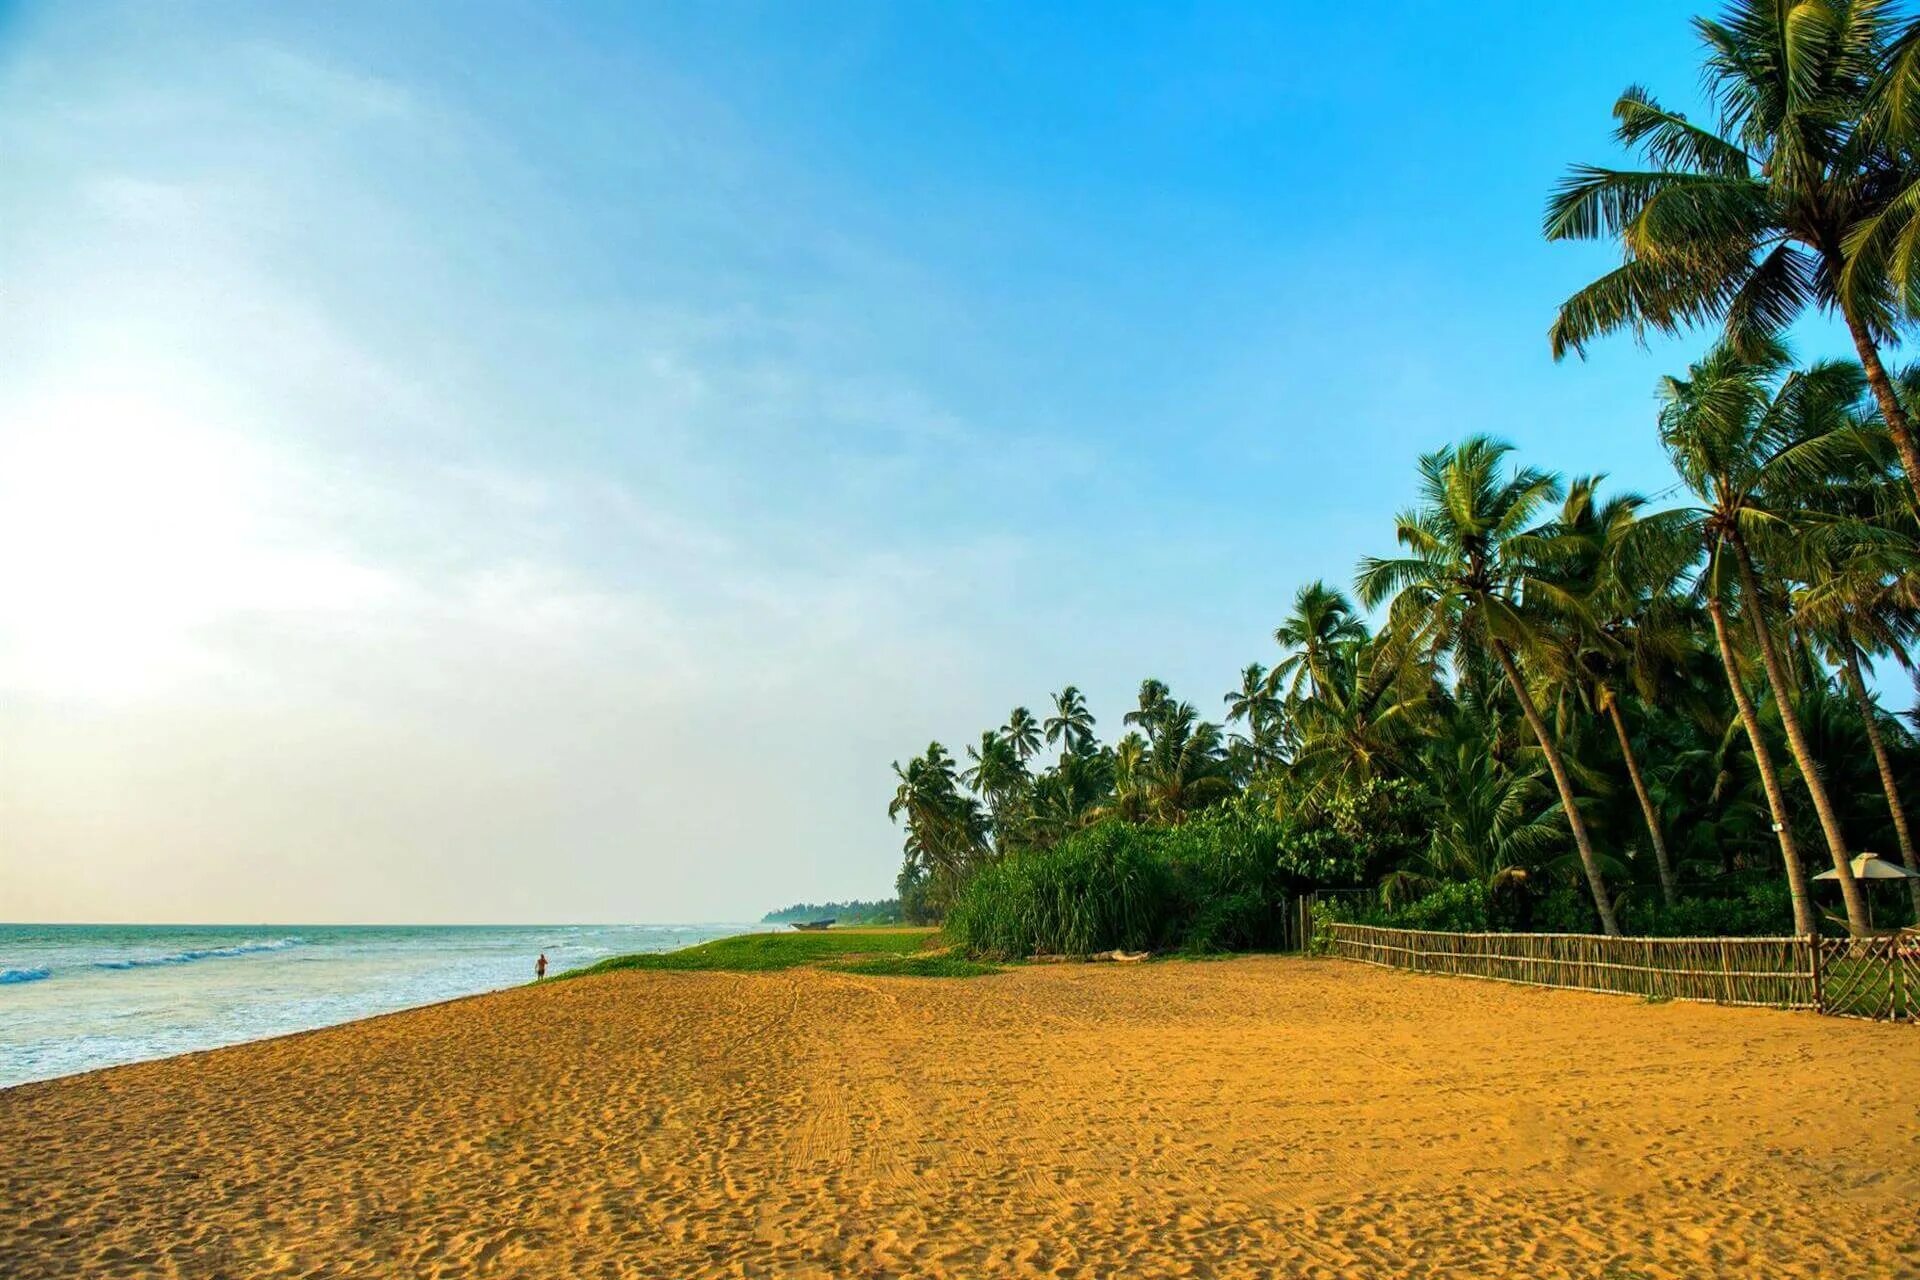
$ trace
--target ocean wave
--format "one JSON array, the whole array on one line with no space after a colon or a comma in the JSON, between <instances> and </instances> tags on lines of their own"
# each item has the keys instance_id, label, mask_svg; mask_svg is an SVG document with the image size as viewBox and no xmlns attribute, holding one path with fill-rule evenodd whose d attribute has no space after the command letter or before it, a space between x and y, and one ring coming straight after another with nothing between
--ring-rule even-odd
<instances>
[{"instance_id":1,"label":"ocean wave","mask_svg":"<svg viewBox=\"0 0 1920 1280\"><path fill-rule=\"evenodd\" d=\"M50 976L50 970L43 967L31 968L7 969L0 972L0 985L24 983L45 979Z\"/></svg>"},{"instance_id":2,"label":"ocean wave","mask_svg":"<svg viewBox=\"0 0 1920 1280\"><path fill-rule=\"evenodd\" d=\"M215 948L192 949L159 956L147 956L95 962L95 967L116 970L183 964L210 958L230 958L249 954L282 950L302 944L304 940L298 936L278 939L253 941Z\"/></svg>"}]
</instances>

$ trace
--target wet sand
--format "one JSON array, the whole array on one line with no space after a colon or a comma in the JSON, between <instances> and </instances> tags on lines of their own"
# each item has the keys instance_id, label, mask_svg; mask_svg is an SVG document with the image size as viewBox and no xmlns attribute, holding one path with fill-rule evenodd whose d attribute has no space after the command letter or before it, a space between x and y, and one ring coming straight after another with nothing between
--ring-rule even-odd
<instances>
[{"instance_id":1,"label":"wet sand","mask_svg":"<svg viewBox=\"0 0 1920 1280\"><path fill-rule=\"evenodd\" d=\"M1335 961L1253 957L1229 962L1037 967L972 981L869 978L815 971L756 974L630 972L513 991L267 1042L0 1092L0 1277L253 1277L1485 1276L1574 1277L1920 1275L1920 1031L1784 1013L1669 1004L1398 974Z\"/></svg>"}]
</instances>

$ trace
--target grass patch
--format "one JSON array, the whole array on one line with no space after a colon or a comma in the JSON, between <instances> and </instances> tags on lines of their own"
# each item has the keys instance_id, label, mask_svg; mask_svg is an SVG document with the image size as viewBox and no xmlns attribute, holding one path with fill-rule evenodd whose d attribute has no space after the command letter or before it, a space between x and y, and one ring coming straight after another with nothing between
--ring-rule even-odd
<instances>
[{"instance_id":1,"label":"grass patch","mask_svg":"<svg viewBox=\"0 0 1920 1280\"><path fill-rule=\"evenodd\" d=\"M837 971L869 976L904 976L962 978L977 977L1001 972L999 966L981 963L950 952L935 952L915 955L880 955L831 965Z\"/></svg>"},{"instance_id":2,"label":"grass patch","mask_svg":"<svg viewBox=\"0 0 1920 1280\"><path fill-rule=\"evenodd\" d=\"M572 977L626 970L765 972L842 961L898 961L932 945L937 932L929 928L896 928L864 930L831 930L820 932L755 933L720 939L670 952L616 956L559 976Z\"/></svg>"}]
</instances>

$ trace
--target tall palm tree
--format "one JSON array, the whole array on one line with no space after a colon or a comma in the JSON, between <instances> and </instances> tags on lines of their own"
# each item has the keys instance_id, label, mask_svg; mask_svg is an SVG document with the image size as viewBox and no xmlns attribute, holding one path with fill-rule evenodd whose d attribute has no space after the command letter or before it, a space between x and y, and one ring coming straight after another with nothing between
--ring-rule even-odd
<instances>
[{"instance_id":1,"label":"tall palm tree","mask_svg":"<svg viewBox=\"0 0 1920 1280\"><path fill-rule=\"evenodd\" d=\"M1730 559L1742 614L1749 623L1785 734L1825 836L1853 932L1868 928L1864 898L1850 871L1850 849L1795 704L1796 689L1776 644L1754 551L1755 539L1789 535L1793 503L1808 476L1823 476L1836 456L1857 440L1853 412L1861 394L1858 367L1830 362L1794 372L1783 348L1770 344L1749 357L1724 344L1690 368L1688 379L1669 377L1662 382L1661 437L1677 473L1701 504L1677 518L1697 531L1707 551L1705 596L1737 704L1746 699L1725 627L1726 562ZM1796 926L1811 929L1810 908L1802 912L1804 883L1776 779L1768 787L1796 905ZM1758 763L1767 755L1757 719L1746 704L1741 709Z\"/></svg>"},{"instance_id":2,"label":"tall palm tree","mask_svg":"<svg viewBox=\"0 0 1920 1280\"><path fill-rule=\"evenodd\" d=\"M1155 678L1145 678L1140 684L1137 696L1137 706L1123 715L1123 724L1142 730L1151 748L1168 714L1175 704L1167 684Z\"/></svg>"},{"instance_id":3,"label":"tall palm tree","mask_svg":"<svg viewBox=\"0 0 1920 1280\"><path fill-rule=\"evenodd\" d=\"M1247 725L1252 766L1256 769L1264 768L1274 763L1278 753L1282 707L1272 688L1267 669L1256 661L1242 669L1240 686L1224 695L1228 724L1243 723Z\"/></svg>"},{"instance_id":4,"label":"tall palm tree","mask_svg":"<svg viewBox=\"0 0 1920 1280\"><path fill-rule=\"evenodd\" d=\"M960 780L986 803L992 822L997 852L1005 853L1019 823L1020 810L1031 780L1009 740L993 729L982 732L979 745L966 748L971 765L960 774Z\"/></svg>"},{"instance_id":5,"label":"tall palm tree","mask_svg":"<svg viewBox=\"0 0 1920 1280\"><path fill-rule=\"evenodd\" d=\"M1061 763L1063 767L1072 754L1089 746L1092 742L1092 731L1095 721L1087 707L1083 696L1076 686L1069 685L1053 697L1054 713L1044 721L1044 738L1049 745L1059 742L1062 749Z\"/></svg>"},{"instance_id":6,"label":"tall palm tree","mask_svg":"<svg viewBox=\"0 0 1920 1280\"><path fill-rule=\"evenodd\" d=\"M1437 653L1481 646L1493 655L1508 681L1552 775L1603 931L1611 937L1621 933L1600 864L1577 800L1568 766L1545 722L1515 655L1536 644L1538 623L1532 606L1547 598L1563 613L1576 613L1580 606L1534 572L1538 566L1565 552L1555 534L1533 528L1534 518L1560 495L1559 483L1549 474L1526 467L1504 475L1503 460L1512 447L1480 435L1421 457L1421 504L1396 518L1396 538L1409 555L1391 559L1368 558L1362 562L1355 587L1368 608L1391 601L1391 624L1419 637Z\"/></svg>"},{"instance_id":7,"label":"tall palm tree","mask_svg":"<svg viewBox=\"0 0 1920 1280\"><path fill-rule=\"evenodd\" d=\"M1627 88L1613 107L1616 139L1644 155L1649 167L1635 172L1576 165L1550 198L1544 229L1548 240L1617 240L1625 261L1563 302L1549 334L1556 359L1618 329L1671 333L1718 319L1729 342L1751 355L1812 305L1842 316L1914 493L1920 498L1920 443L1879 354L1879 346L1895 341L1904 296L1889 270L1898 223L1883 218L1908 180L1913 147L1887 142L1883 88L1896 15L1882 0L1734 0L1721 20L1694 20L1706 50L1705 81L1719 120L1710 128L1663 107L1641 86Z\"/></svg>"},{"instance_id":8,"label":"tall palm tree","mask_svg":"<svg viewBox=\"0 0 1920 1280\"><path fill-rule=\"evenodd\" d=\"M1907 650L1920 634L1920 544L1886 530L1889 536L1847 549L1840 557L1822 558L1824 570L1796 595L1796 622L1813 630L1860 715L1879 776L1901 858L1908 868L1920 875L1920 857L1899 788L1895 768L1880 724L1882 713L1867 686L1862 669L1863 654L1889 655L1907 663ZM1920 916L1920 880L1908 881L1916 911Z\"/></svg>"},{"instance_id":9,"label":"tall palm tree","mask_svg":"<svg viewBox=\"0 0 1920 1280\"><path fill-rule=\"evenodd\" d=\"M1672 906L1676 896L1675 873L1664 830L1626 721L1623 704L1630 682L1645 692L1682 646L1679 629L1667 624L1677 611L1667 588L1692 554L1672 555L1670 539L1649 538L1659 525L1644 525L1639 516L1647 500L1632 493L1598 496L1602 477L1579 477L1569 484L1557 526L1570 551L1559 564L1548 567L1549 577L1584 604L1583 615L1548 631L1537 651L1551 675L1572 685L1578 696L1611 724L1652 846L1663 901Z\"/></svg>"},{"instance_id":10,"label":"tall palm tree","mask_svg":"<svg viewBox=\"0 0 1920 1280\"><path fill-rule=\"evenodd\" d=\"M899 785L887 812L890 819L905 819L907 834L904 847L908 857L949 883L968 872L986 846L986 822L978 803L958 791L955 763L941 743L932 742L923 756L914 758L903 768L897 761L892 765Z\"/></svg>"},{"instance_id":11,"label":"tall palm tree","mask_svg":"<svg viewBox=\"0 0 1920 1280\"><path fill-rule=\"evenodd\" d=\"M1317 697L1329 681L1332 663L1341 649L1364 638L1367 632L1344 594L1317 579L1302 586L1296 593L1291 614L1274 632L1274 641L1289 653L1270 672L1271 687L1277 689L1285 680L1289 700L1299 701L1305 684L1306 691Z\"/></svg>"},{"instance_id":12,"label":"tall palm tree","mask_svg":"<svg viewBox=\"0 0 1920 1280\"><path fill-rule=\"evenodd\" d=\"M1020 763L1024 766L1038 753L1042 745L1041 726L1029 709L1023 706L1013 708L1006 725L1002 727L1001 734L1013 748Z\"/></svg>"}]
</instances>

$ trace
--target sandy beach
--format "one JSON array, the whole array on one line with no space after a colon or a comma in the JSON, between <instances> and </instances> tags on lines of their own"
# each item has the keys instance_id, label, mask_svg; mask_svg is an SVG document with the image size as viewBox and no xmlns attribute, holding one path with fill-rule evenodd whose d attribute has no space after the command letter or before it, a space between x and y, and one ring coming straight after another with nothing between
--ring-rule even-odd
<instances>
[{"instance_id":1,"label":"sandy beach","mask_svg":"<svg viewBox=\"0 0 1920 1280\"><path fill-rule=\"evenodd\" d=\"M1333 961L1253 957L1225 962L1027 968L969 981L858 977L836 973L621 973L486 996L282 1039L0 1092L0 1276L330 1277L1367 1276L1695 1277L1704 1275L1881 1276L1920 1274L1920 1113L1894 1096L1920 1077L1920 1031L1785 1013L1667 1004L1391 973Z\"/></svg>"}]
</instances>

